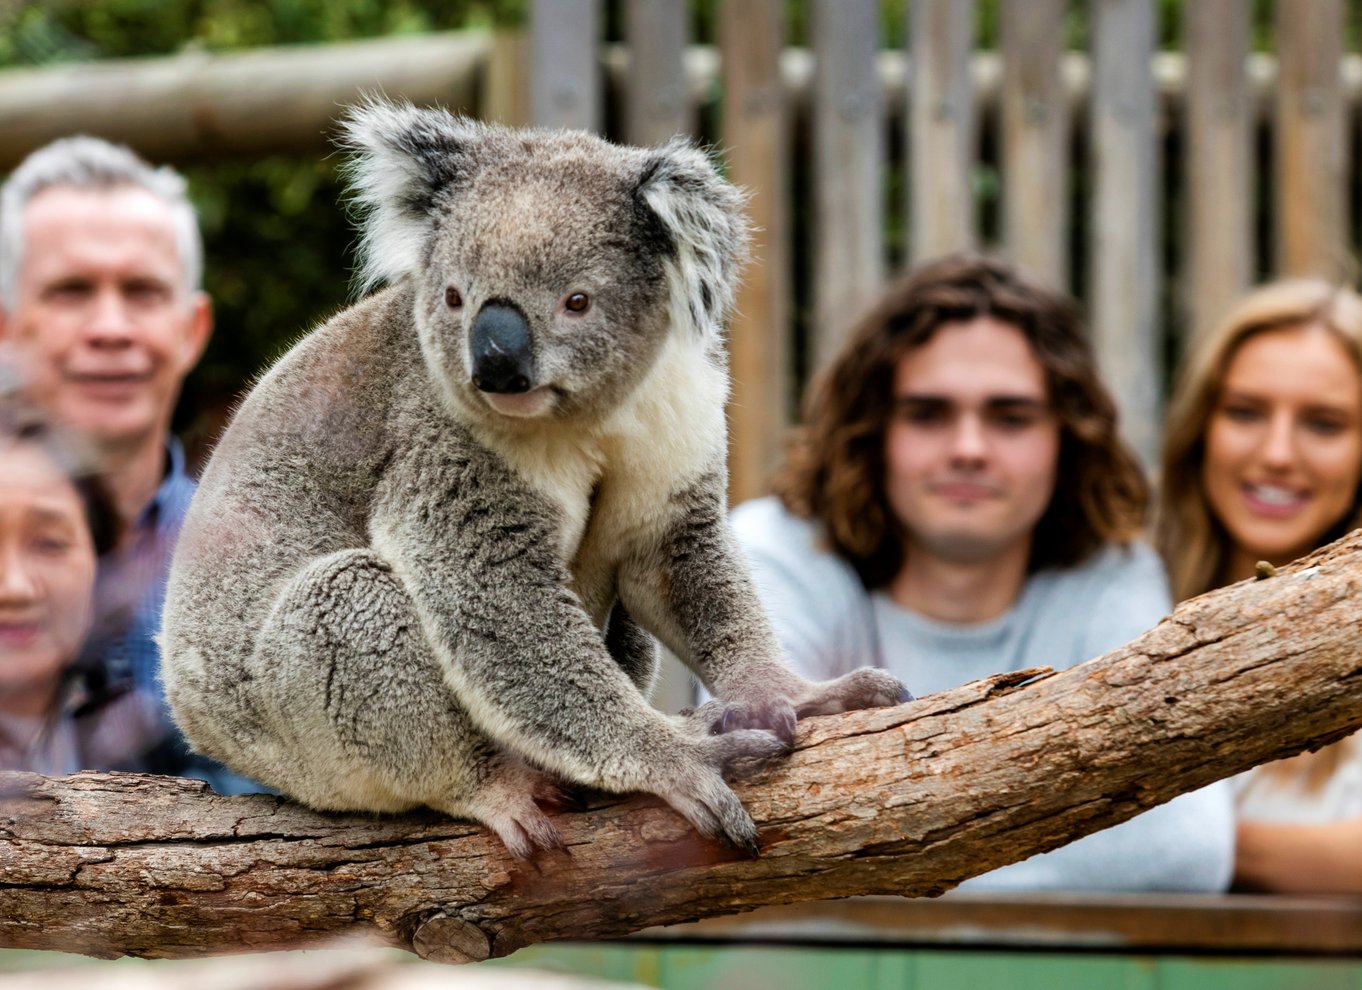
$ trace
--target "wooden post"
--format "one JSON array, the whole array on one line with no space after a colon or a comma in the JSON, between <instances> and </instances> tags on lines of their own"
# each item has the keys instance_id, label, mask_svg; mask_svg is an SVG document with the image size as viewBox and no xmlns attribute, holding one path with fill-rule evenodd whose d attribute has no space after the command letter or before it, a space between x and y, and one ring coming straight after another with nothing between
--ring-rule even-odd
<instances>
[{"instance_id":1,"label":"wooden post","mask_svg":"<svg viewBox=\"0 0 1362 990\"><path fill-rule=\"evenodd\" d=\"M970 247L974 242L973 200L969 183L974 162L975 128L969 72L973 29L974 0L913 0L909 12L910 81L906 127L909 167L908 202L909 258L915 263L941 254Z\"/></svg>"},{"instance_id":2,"label":"wooden post","mask_svg":"<svg viewBox=\"0 0 1362 990\"><path fill-rule=\"evenodd\" d=\"M1060 72L1066 0L1030 0L1025 4L1000 5L1002 65L1000 112L1002 136L1003 218L1003 241L1012 259L1058 288L1069 284L1069 107Z\"/></svg>"},{"instance_id":3,"label":"wooden post","mask_svg":"<svg viewBox=\"0 0 1362 990\"><path fill-rule=\"evenodd\" d=\"M1223 316L1252 281L1254 232L1253 217L1253 119L1247 71L1251 18L1250 6L1243 0L1202 0L1185 6L1188 66L1186 93L1187 155L1186 167L1187 241L1184 294L1192 337L1206 334Z\"/></svg>"},{"instance_id":4,"label":"wooden post","mask_svg":"<svg viewBox=\"0 0 1362 990\"><path fill-rule=\"evenodd\" d=\"M689 134L693 129L693 114L688 97L684 63L684 55L689 35L687 5L676 0L628 0L625 25L630 56L624 99L625 107L625 137L629 143L646 146L662 144L677 134Z\"/></svg>"},{"instance_id":5,"label":"wooden post","mask_svg":"<svg viewBox=\"0 0 1362 990\"><path fill-rule=\"evenodd\" d=\"M525 126L531 122L530 91L530 41L527 31L522 27L501 27L492 32L480 115L486 120L511 126Z\"/></svg>"},{"instance_id":6,"label":"wooden post","mask_svg":"<svg viewBox=\"0 0 1362 990\"><path fill-rule=\"evenodd\" d=\"M881 90L876 73L878 46L877 4L872 0L816 0L812 3L815 68L812 103L815 154L814 295L813 353L816 366L825 365L839 348L850 324L874 299L883 284L884 141Z\"/></svg>"},{"instance_id":7,"label":"wooden post","mask_svg":"<svg viewBox=\"0 0 1362 990\"><path fill-rule=\"evenodd\" d=\"M1348 260L1344 118L1340 71L1344 31L1343 0L1278 0L1276 26L1279 66L1274 147L1275 189L1275 267L1280 275L1315 275L1335 279L1357 276Z\"/></svg>"},{"instance_id":8,"label":"wooden post","mask_svg":"<svg viewBox=\"0 0 1362 990\"><path fill-rule=\"evenodd\" d=\"M1124 433L1147 466L1155 461L1158 449L1161 384L1161 354L1157 308L1159 269L1157 252L1159 211L1155 122L1155 89L1150 67L1154 50L1154 9L1152 0L1094 0L1093 11L1093 74L1091 112L1091 162L1093 186L1090 214L1090 322L1101 368L1120 408Z\"/></svg>"},{"instance_id":9,"label":"wooden post","mask_svg":"<svg viewBox=\"0 0 1362 990\"><path fill-rule=\"evenodd\" d=\"M784 15L781 0L745 0L722 4L719 24L723 87L722 147L727 148L730 180L750 193L748 212L753 228L753 256L738 292L736 310L729 329L729 353L733 384L729 412L731 436L730 495L735 503L761 494L778 459L793 400L789 298L791 290L790 266L789 139L786 95L780 63L784 40Z\"/></svg>"},{"instance_id":10,"label":"wooden post","mask_svg":"<svg viewBox=\"0 0 1362 990\"><path fill-rule=\"evenodd\" d=\"M573 128L600 131L602 122L602 86L598 55L601 31L599 0L531 0L531 113L533 123L544 126Z\"/></svg>"}]
</instances>

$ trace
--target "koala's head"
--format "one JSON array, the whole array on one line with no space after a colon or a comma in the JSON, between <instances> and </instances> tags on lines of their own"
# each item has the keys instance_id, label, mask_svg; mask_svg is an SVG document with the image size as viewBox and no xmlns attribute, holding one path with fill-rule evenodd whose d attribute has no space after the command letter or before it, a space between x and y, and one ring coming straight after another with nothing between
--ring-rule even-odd
<instances>
[{"instance_id":1,"label":"koala's head","mask_svg":"<svg viewBox=\"0 0 1362 990\"><path fill-rule=\"evenodd\" d=\"M479 414L523 418L601 413L613 407L643 378L669 335L679 335L699 348L713 344L731 301L747 238L741 194L718 175L706 155L682 140L654 150L616 146L583 132L507 129L405 104L370 101L349 111L344 123L346 145L356 153L350 167L356 199L365 212L361 236L361 289L409 278L415 283L415 322L427 364L452 401Z\"/></svg>"}]
</instances>

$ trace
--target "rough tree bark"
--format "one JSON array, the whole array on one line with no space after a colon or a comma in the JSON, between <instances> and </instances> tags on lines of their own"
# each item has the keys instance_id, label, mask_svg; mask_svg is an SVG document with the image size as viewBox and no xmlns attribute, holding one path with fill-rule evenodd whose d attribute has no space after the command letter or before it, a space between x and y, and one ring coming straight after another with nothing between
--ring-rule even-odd
<instances>
[{"instance_id":1,"label":"rough tree bark","mask_svg":"<svg viewBox=\"0 0 1362 990\"><path fill-rule=\"evenodd\" d=\"M1060 674L999 676L897 707L802 722L795 755L779 769L738 786L762 832L757 860L702 841L661 802L636 796L558 818L570 850L529 864L513 861L484 829L427 814L396 818L320 815L270 796L217 797L193 782L131 775L80 774L66 779L0 774L0 945L67 950L101 956L178 957L304 945L342 933L362 932L430 958L459 962L503 955L531 942L567 937L602 937L769 904L871 893L935 895L966 878L1064 843L1232 773L1338 739L1362 724L1362 653L1359 642L1361 530L1268 579L1244 583L1184 604L1158 627L1125 647Z\"/></svg>"}]
</instances>

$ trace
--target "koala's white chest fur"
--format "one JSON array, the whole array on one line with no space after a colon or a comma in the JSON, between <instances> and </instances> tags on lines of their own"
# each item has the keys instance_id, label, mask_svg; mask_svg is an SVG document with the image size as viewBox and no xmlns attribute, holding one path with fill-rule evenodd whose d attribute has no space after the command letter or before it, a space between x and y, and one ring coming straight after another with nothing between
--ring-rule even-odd
<instances>
[{"instance_id":1,"label":"koala's white chest fur","mask_svg":"<svg viewBox=\"0 0 1362 990\"><path fill-rule=\"evenodd\" d=\"M529 485L558 508L560 521L558 534L560 558L570 565L585 603L594 611L608 608L609 602L595 601L605 592L596 585L609 581L619 556L627 547L656 542L670 517L669 498L721 464L726 442L724 407L728 385L726 373L706 356L701 341L668 339L650 371L626 401L594 428L587 431L569 424L550 424L542 431L488 439Z\"/></svg>"}]
</instances>

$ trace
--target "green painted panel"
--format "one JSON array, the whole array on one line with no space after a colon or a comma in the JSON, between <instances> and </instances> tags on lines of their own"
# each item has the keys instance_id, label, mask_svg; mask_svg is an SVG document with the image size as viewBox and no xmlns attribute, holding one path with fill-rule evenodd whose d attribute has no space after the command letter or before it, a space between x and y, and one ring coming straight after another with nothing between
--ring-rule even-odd
<instances>
[{"instance_id":1,"label":"green painted panel","mask_svg":"<svg viewBox=\"0 0 1362 990\"><path fill-rule=\"evenodd\" d=\"M1088 990L1160 990L1156 981L1156 962L1150 959L1104 955L1033 953L910 951L905 953L914 963L912 987L916 990L973 990L977 988L1005 988L1009 990L1062 990L1067 987Z\"/></svg>"},{"instance_id":2,"label":"green painted panel","mask_svg":"<svg viewBox=\"0 0 1362 990\"><path fill-rule=\"evenodd\" d=\"M636 983L668 990L928 990L1179 990L1362 990L1362 961L1319 959L1259 959L1220 957L1168 957L1098 953L1018 952L756 946L592 944L563 943L531 946L507 958L479 965L521 966Z\"/></svg>"},{"instance_id":3,"label":"green painted panel","mask_svg":"<svg viewBox=\"0 0 1362 990\"><path fill-rule=\"evenodd\" d=\"M779 947L748 947L740 952L719 951L707 946L687 946L662 949L662 986L672 990L756 990L761 987L782 990L827 990L832 987L847 990L878 986L876 953L866 950L842 950L794 949Z\"/></svg>"},{"instance_id":4,"label":"green painted panel","mask_svg":"<svg viewBox=\"0 0 1362 990\"><path fill-rule=\"evenodd\" d=\"M1158 990L1362 990L1362 961L1315 959L1311 960L1233 959L1204 958L1200 959L1166 959L1160 962Z\"/></svg>"},{"instance_id":5,"label":"green painted panel","mask_svg":"<svg viewBox=\"0 0 1362 990\"><path fill-rule=\"evenodd\" d=\"M566 943L544 943L526 947L504 958L477 964L477 966L531 968L559 973L598 977L604 979L638 983L658 987L663 986L658 977L659 955L654 947L646 945Z\"/></svg>"}]
</instances>

